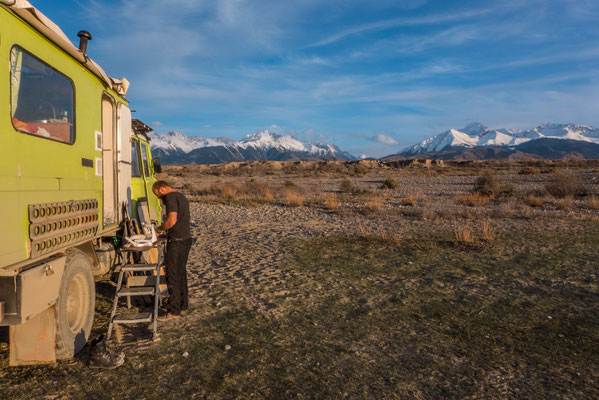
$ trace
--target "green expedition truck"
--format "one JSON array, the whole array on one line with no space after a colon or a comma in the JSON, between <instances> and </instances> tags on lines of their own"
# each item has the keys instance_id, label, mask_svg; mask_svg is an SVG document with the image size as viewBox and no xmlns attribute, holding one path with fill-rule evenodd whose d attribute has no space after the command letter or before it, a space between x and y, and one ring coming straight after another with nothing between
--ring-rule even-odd
<instances>
[{"instance_id":1,"label":"green expedition truck","mask_svg":"<svg viewBox=\"0 0 599 400\"><path fill-rule=\"evenodd\" d=\"M143 199L148 202L150 218L160 224L161 220L160 203L150 190L155 178L146 125L132 118L128 102L124 97L129 84L126 79L111 79L86 54L87 42L92 36L84 31L79 33L81 41L77 49L57 26L25 0L0 0L0 227L0 326L10 326L10 365L36 364L73 356L86 344L93 321L95 301L95 280L110 278L116 254L113 238L126 217L136 217L136 201Z\"/></svg>"}]
</instances>

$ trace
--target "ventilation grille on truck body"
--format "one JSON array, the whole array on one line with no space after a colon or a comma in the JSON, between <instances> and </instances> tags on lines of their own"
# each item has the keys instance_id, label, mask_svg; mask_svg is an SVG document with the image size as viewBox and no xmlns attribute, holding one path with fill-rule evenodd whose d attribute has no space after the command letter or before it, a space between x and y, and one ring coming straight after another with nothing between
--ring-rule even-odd
<instances>
[{"instance_id":1,"label":"ventilation grille on truck body","mask_svg":"<svg viewBox=\"0 0 599 400\"><path fill-rule=\"evenodd\" d=\"M31 256L36 257L55 250L94 236L98 232L99 218L98 202L95 198L88 200L83 200L29 205L29 219L31 223L29 229L29 234L31 241Z\"/></svg>"}]
</instances>

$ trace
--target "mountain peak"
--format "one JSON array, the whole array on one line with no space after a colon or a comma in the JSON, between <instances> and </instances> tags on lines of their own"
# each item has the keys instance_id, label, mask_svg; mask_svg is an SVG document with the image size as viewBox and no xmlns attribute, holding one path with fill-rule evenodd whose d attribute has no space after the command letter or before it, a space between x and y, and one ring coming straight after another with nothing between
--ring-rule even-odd
<instances>
[{"instance_id":1,"label":"mountain peak","mask_svg":"<svg viewBox=\"0 0 599 400\"><path fill-rule=\"evenodd\" d=\"M599 131L589 126L574 124L559 124L549 123L541 124L536 128L522 131L513 129L496 129L492 130L480 123L476 122L468 125L460 130L451 129L405 149L401 154L417 154L446 151L452 148L510 147L516 146L529 141L544 138L567 139L599 144Z\"/></svg>"},{"instance_id":2,"label":"mountain peak","mask_svg":"<svg viewBox=\"0 0 599 400\"><path fill-rule=\"evenodd\" d=\"M474 122L469 124L461 130L461 131L470 135L479 135L479 136L489 131L489 128L483 124L478 122Z\"/></svg>"},{"instance_id":3,"label":"mountain peak","mask_svg":"<svg viewBox=\"0 0 599 400\"><path fill-rule=\"evenodd\" d=\"M254 140L267 139L271 139L275 140L283 136L280 135L275 133L268 130L263 130L253 134L248 134L245 136L245 140Z\"/></svg>"},{"instance_id":4,"label":"mountain peak","mask_svg":"<svg viewBox=\"0 0 599 400\"><path fill-rule=\"evenodd\" d=\"M211 138L200 136L188 136L177 131L173 131L163 134L151 133L152 140L151 145L152 149L162 156L167 163L215 163L233 161L304 159L355 159L352 155L341 151L337 146L326 144L315 144L308 142L303 142L289 135L283 136L268 130L263 130L256 133L246 135L244 139L238 141L227 137Z\"/></svg>"}]
</instances>

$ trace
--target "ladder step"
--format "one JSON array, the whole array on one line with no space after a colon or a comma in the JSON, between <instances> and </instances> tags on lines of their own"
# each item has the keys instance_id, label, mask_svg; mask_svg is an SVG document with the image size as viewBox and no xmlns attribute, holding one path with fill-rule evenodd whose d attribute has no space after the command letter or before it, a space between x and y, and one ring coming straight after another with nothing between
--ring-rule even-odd
<instances>
[{"instance_id":1,"label":"ladder step","mask_svg":"<svg viewBox=\"0 0 599 400\"><path fill-rule=\"evenodd\" d=\"M156 269L157 265L158 264L126 264L122 267L122 271L152 271Z\"/></svg>"},{"instance_id":2,"label":"ladder step","mask_svg":"<svg viewBox=\"0 0 599 400\"><path fill-rule=\"evenodd\" d=\"M127 283L128 287L153 286L154 286L156 282L156 275L150 275L152 276L145 275L147 276L132 276L127 278ZM165 277L160 274L160 283L165 283Z\"/></svg>"},{"instance_id":3,"label":"ladder step","mask_svg":"<svg viewBox=\"0 0 599 400\"><path fill-rule=\"evenodd\" d=\"M114 324L127 324L144 323L148 323L152 321L152 312L147 312L145 313L132 314L116 315L114 316L113 321Z\"/></svg>"},{"instance_id":4,"label":"ladder step","mask_svg":"<svg viewBox=\"0 0 599 400\"><path fill-rule=\"evenodd\" d=\"M149 295L153 296L154 294L154 287L122 287L117 293L118 297L127 296L138 296Z\"/></svg>"}]
</instances>

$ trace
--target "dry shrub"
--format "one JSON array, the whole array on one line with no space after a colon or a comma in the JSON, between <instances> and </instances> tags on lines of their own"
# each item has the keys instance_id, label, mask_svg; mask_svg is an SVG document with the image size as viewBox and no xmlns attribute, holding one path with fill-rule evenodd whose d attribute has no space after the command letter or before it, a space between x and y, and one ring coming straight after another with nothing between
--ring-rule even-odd
<instances>
[{"instance_id":1,"label":"dry shrub","mask_svg":"<svg viewBox=\"0 0 599 400\"><path fill-rule=\"evenodd\" d=\"M416 196L412 194L408 194L408 195L402 198L401 201L402 204L408 206L413 206L416 202L417 199Z\"/></svg>"},{"instance_id":2,"label":"dry shrub","mask_svg":"<svg viewBox=\"0 0 599 400\"><path fill-rule=\"evenodd\" d=\"M594 195L588 197L586 203L587 207L592 210L599 210L599 198Z\"/></svg>"},{"instance_id":3,"label":"dry shrub","mask_svg":"<svg viewBox=\"0 0 599 400\"><path fill-rule=\"evenodd\" d=\"M486 171L476 180L474 192L493 197L506 196L512 196L514 193L514 189L513 185L509 184L500 184L500 183L495 175L488 171Z\"/></svg>"},{"instance_id":4,"label":"dry shrub","mask_svg":"<svg viewBox=\"0 0 599 400\"><path fill-rule=\"evenodd\" d=\"M462 223L461 224L454 220L454 241L458 244L467 244L469 245L474 244L479 240L487 242L494 241L497 237L496 231L492 226L490 218L488 217L481 220L480 227L476 229L477 235L472 225L472 220L469 219Z\"/></svg>"},{"instance_id":5,"label":"dry shrub","mask_svg":"<svg viewBox=\"0 0 599 400\"><path fill-rule=\"evenodd\" d=\"M351 194L359 193L359 189L355 185L352 180L346 178L340 181L339 190L344 193L353 193Z\"/></svg>"},{"instance_id":6,"label":"dry shrub","mask_svg":"<svg viewBox=\"0 0 599 400\"><path fill-rule=\"evenodd\" d=\"M483 194L479 192L475 192L473 193L467 194L456 197L456 202L468 206L485 206L494 198L490 195Z\"/></svg>"},{"instance_id":7,"label":"dry shrub","mask_svg":"<svg viewBox=\"0 0 599 400\"><path fill-rule=\"evenodd\" d=\"M554 203L557 209L564 210L568 210L572 209L574 202L574 197L572 196L567 196L562 198L556 199Z\"/></svg>"},{"instance_id":8,"label":"dry shrub","mask_svg":"<svg viewBox=\"0 0 599 400\"><path fill-rule=\"evenodd\" d=\"M237 190L233 185L229 184L213 184L207 192L211 192L220 196L225 199L231 199L235 197L237 193Z\"/></svg>"},{"instance_id":9,"label":"dry shrub","mask_svg":"<svg viewBox=\"0 0 599 400\"><path fill-rule=\"evenodd\" d=\"M389 177L382 183L380 188L383 189L397 189L399 186L398 182L393 178Z\"/></svg>"},{"instance_id":10,"label":"dry shrub","mask_svg":"<svg viewBox=\"0 0 599 400\"><path fill-rule=\"evenodd\" d=\"M349 167L347 171L348 174L352 176L360 176L365 174L368 172L368 168L362 165L356 164L352 167Z\"/></svg>"},{"instance_id":11,"label":"dry shrub","mask_svg":"<svg viewBox=\"0 0 599 400\"><path fill-rule=\"evenodd\" d=\"M496 195L499 191L499 183L495 175L486 170L477 180L475 184L475 192L478 193L490 196Z\"/></svg>"},{"instance_id":12,"label":"dry shrub","mask_svg":"<svg viewBox=\"0 0 599 400\"><path fill-rule=\"evenodd\" d=\"M269 203L274 201L274 192L272 188L268 185L264 183L259 183L247 182L244 188L244 194L256 197L258 199Z\"/></svg>"},{"instance_id":13,"label":"dry shrub","mask_svg":"<svg viewBox=\"0 0 599 400\"><path fill-rule=\"evenodd\" d=\"M274 195L272 190L267 186L265 186L262 190L261 192L262 198L264 201L270 203L274 201Z\"/></svg>"},{"instance_id":14,"label":"dry shrub","mask_svg":"<svg viewBox=\"0 0 599 400\"><path fill-rule=\"evenodd\" d=\"M481 230L480 235L481 239L485 241L490 242L495 240L497 235L491 224L490 218L487 217L482 220Z\"/></svg>"},{"instance_id":15,"label":"dry shrub","mask_svg":"<svg viewBox=\"0 0 599 400\"><path fill-rule=\"evenodd\" d=\"M402 240L399 234L391 230L393 228L385 229L387 230L372 232L374 231L365 228L362 223L358 217L357 222L361 235L361 237L370 240L375 240L379 242L383 242L388 243L394 245L400 245Z\"/></svg>"},{"instance_id":16,"label":"dry shrub","mask_svg":"<svg viewBox=\"0 0 599 400\"><path fill-rule=\"evenodd\" d=\"M182 187L182 189L186 191L187 192L193 192L195 191L195 187L190 183L184 183Z\"/></svg>"},{"instance_id":17,"label":"dry shrub","mask_svg":"<svg viewBox=\"0 0 599 400\"><path fill-rule=\"evenodd\" d=\"M456 243L461 244L472 244L475 242L475 238L474 233L471 226L471 221L467 220L464 224L458 224L456 220L454 220L454 239Z\"/></svg>"},{"instance_id":18,"label":"dry shrub","mask_svg":"<svg viewBox=\"0 0 599 400\"><path fill-rule=\"evenodd\" d=\"M525 166L517 173L520 175L537 175L541 173L541 170L538 168L531 166Z\"/></svg>"},{"instance_id":19,"label":"dry shrub","mask_svg":"<svg viewBox=\"0 0 599 400\"><path fill-rule=\"evenodd\" d=\"M500 217L512 216L517 209L517 203L516 199L512 198L510 198L500 203L499 207L498 207L496 215Z\"/></svg>"},{"instance_id":20,"label":"dry shrub","mask_svg":"<svg viewBox=\"0 0 599 400\"><path fill-rule=\"evenodd\" d=\"M531 207L542 207L544 204L544 198L540 196L538 196L534 194L529 194L528 196L523 199L524 203L530 206Z\"/></svg>"},{"instance_id":21,"label":"dry shrub","mask_svg":"<svg viewBox=\"0 0 599 400\"><path fill-rule=\"evenodd\" d=\"M579 196L583 196L588 193L588 189L578 176L571 172L562 171L554 174L549 183L545 187L546 191L553 196L557 198L562 198Z\"/></svg>"},{"instance_id":22,"label":"dry shrub","mask_svg":"<svg viewBox=\"0 0 599 400\"><path fill-rule=\"evenodd\" d=\"M334 212L338 212L339 210L339 202L338 197L335 193L331 193L326 195L325 194L324 200L325 208L329 210Z\"/></svg>"},{"instance_id":23,"label":"dry shrub","mask_svg":"<svg viewBox=\"0 0 599 400\"><path fill-rule=\"evenodd\" d=\"M365 198L365 202L363 207L361 208L365 211L372 212L377 211L383 208L384 204L384 202L382 198L378 195L374 194L370 194Z\"/></svg>"},{"instance_id":24,"label":"dry shrub","mask_svg":"<svg viewBox=\"0 0 599 400\"><path fill-rule=\"evenodd\" d=\"M305 197L297 190L288 188L283 191L283 197L285 205L292 207L299 207L303 206L305 201Z\"/></svg>"}]
</instances>

